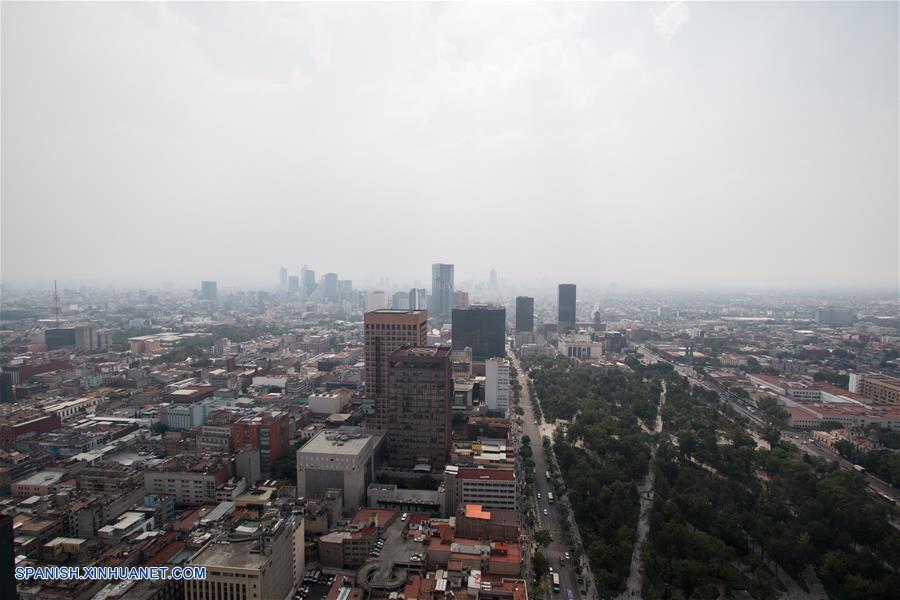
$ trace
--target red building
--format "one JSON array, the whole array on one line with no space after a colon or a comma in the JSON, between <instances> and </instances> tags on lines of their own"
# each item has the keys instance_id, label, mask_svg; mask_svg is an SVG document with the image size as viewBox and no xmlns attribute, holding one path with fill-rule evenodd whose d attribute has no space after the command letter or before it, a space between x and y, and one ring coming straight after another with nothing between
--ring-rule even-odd
<instances>
[{"instance_id":1,"label":"red building","mask_svg":"<svg viewBox=\"0 0 900 600\"><path fill-rule=\"evenodd\" d=\"M46 433L61 428L61 418L56 415L47 415L33 411L22 411L14 416L0 419L0 448L8 450L15 449L16 440L28 434L37 434Z\"/></svg>"},{"instance_id":2,"label":"red building","mask_svg":"<svg viewBox=\"0 0 900 600\"><path fill-rule=\"evenodd\" d=\"M32 377L39 374L60 370L65 370L71 368L70 361L63 359L55 359L40 363L31 363L16 365L7 364L2 366L2 372L10 374L12 385L24 384Z\"/></svg>"},{"instance_id":3,"label":"red building","mask_svg":"<svg viewBox=\"0 0 900 600\"><path fill-rule=\"evenodd\" d=\"M232 450L248 447L259 449L260 453L260 468L263 473L270 473L271 467L282 453L290 449L290 419L288 414L284 412L264 413L255 416L245 417L231 424L231 444Z\"/></svg>"}]
</instances>

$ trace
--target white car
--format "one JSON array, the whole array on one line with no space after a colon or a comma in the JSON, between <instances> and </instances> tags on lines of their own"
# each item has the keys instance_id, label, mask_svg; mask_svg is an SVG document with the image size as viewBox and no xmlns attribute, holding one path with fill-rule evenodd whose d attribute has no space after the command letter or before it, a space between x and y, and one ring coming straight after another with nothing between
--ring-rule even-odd
<instances>
[{"instance_id":1,"label":"white car","mask_svg":"<svg viewBox=\"0 0 900 600\"><path fill-rule=\"evenodd\" d=\"M401 522L405 522L408 518L408 513L403 513L403 515L401 517Z\"/></svg>"},{"instance_id":2,"label":"white car","mask_svg":"<svg viewBox=\"0 0 900 600\"><path fill-rule=\"evenodd\" d=\"M548 516L549 514L548 508L547 510L546 507L543 511L544 516Z\"/></svg>"},{"instance_id":3,"label":"white car","mask_svg":"<svg viewBox=\"0 0 900 600\"><path fill-rule=\"evenodd\" d=\"M537 494L537 499L541 499L542 497L541 493L539 491Z\"/></svg>"}]
</instances>

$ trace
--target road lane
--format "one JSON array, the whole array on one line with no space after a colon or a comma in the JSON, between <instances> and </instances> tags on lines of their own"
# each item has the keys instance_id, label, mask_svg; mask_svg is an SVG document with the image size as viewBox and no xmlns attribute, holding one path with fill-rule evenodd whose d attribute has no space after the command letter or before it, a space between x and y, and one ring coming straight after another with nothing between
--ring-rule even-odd
<instances>
[{"instance_id":1,"label":"road lane","mask_svg":"<svg viewBox=\"0 0 900 600\"><path fill-rule=\"evenodd\" d=\"M547 559L554 571L560 574L560 592L554 595L549 577L545 577L541 583L546 592L546 598L566 598L567 590L572 589L574 599L594 598L592 581L586 596L582 594L570 559L564 567L560 567L560 559L569 549L564 546L557 501L553 505L549 505L548 492L556 494L551 483L546 480L548 465L543 444L544 432L551 433L553 429L544 425L535 425L534 414L528 392L528 380L517 358L510 353L510 359L517 371L522 390L520 404L524 412L522 425L524 434L529 436L535 464L535 470L533 496L528 501L534 509L536 523L535 530L546 529L550 532L553 541L547 546L539 549ZM531 553L529 553L527 566L530 572ZM583 570L583 576L590 581L588 573ZM528 536L533 539L534 531L530 531ZM539 492L542 498L536 498ZM543 514L544 510L548 511L547 515Z\"/></svg>"}]
</instances>

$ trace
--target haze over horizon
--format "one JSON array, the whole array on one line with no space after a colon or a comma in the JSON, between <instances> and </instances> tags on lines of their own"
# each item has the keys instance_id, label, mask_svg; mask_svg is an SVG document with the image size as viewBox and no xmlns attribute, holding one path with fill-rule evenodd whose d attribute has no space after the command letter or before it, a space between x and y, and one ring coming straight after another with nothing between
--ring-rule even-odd
<instances>
[{"instance_id":1,"label":"haze over horizon","mask_svg":"<svg viewBox=\"0 0 900 600\"><path fill-rule=\"evenodd\" d=\"M353 5L192 3L2 4L0 235L0 273L3 283L37 283L55 279L130 284L165 282L196 287L201 279L216 279L223 288L277 283L279 265L296 274L303 265L362 283L383 277L430 287L430 263L453 262L457 281L484 280L492 267L510 283L671 288L897 289L900 270L898 115L898 3L682 3Z\"/></svg>"}]
</instances>

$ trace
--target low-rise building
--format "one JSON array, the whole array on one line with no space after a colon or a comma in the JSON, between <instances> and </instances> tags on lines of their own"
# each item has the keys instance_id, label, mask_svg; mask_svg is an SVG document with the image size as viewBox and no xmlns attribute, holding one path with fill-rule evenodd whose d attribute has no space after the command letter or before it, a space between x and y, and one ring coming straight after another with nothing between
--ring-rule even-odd
<instances>
[{"instance_id":1,"label":"low-rise building","mask_svg":"<svg viewBox=\"0 0 900 600\"><path fill-rule=\"evenodd\" d=\"M144 473L144 489L147 494L159 494L172 496L177 504L189 505L210 504L216 503L216 489L230 478L231 472L228 464L217 458L202 458L193 460L185 456L170 460Z\"/></svg>"},{"instance_id":2,"label":"low-rise building","mask_svg":"<svg viewBox=\"0 0 900 600\"><path fill-rule=\"evenodd\" d=\"M448 509L453 515L462 507L468 504L477 504L486 509L517 510L517 497L518 488L515 470L505 469L468 468L451 465L446 467L444 475L444 484L447 492L448 502Z\"/></svg>"}]
</instances>

